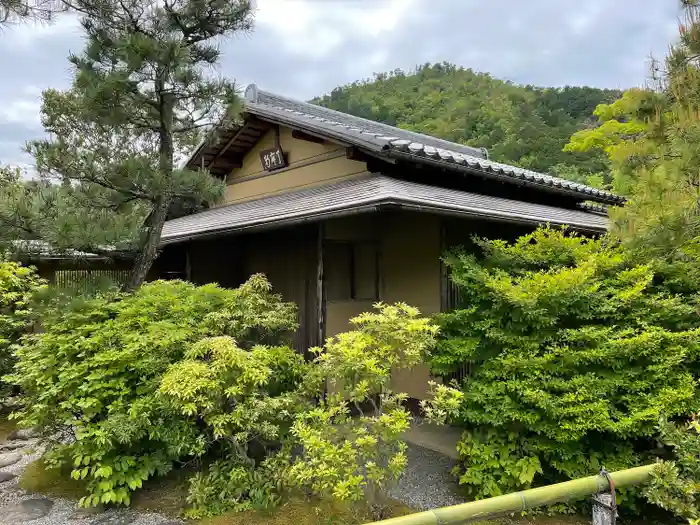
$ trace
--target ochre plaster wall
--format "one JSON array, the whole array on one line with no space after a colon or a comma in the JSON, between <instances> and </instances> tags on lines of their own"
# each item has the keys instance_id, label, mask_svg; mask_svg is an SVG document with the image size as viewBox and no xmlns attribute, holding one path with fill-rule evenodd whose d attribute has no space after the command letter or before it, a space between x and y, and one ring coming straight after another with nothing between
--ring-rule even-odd
<instances>
[{"instance_id":1,"label":"ochre plaster wall","mask_svg":"<svg viewBox=\"0 0 700 525\"><path fill-rule=\"evenodd\" d=\"M262 169L260 158L260 152L275 146L275 134L272 130L265 134L243 159L241 168L234 169L227 179L227 185L224 204L246 201L291 190L303 189L366 175L366 163L346 158L345 147L327 142L321 144L294 138L290 128L280 127L280 146L287 157L288 167L272 172L267 172Z\"/></svg>"},{"instance_id":2,"label":"ochre plaster wall","mask_svg":"<svg viewBox=\"0 0 700 525\"><path fill-rule=\"evenodd\" d=\"M378 241L380 248L380 300L387 303L403 302L416 307L426 316L440 312L440 254L441 246L439 217L423 214L397 212L388 214L372 215L361 215L330 221L325 224L325 239L341 240ZM372 308L372 301L328 301L326 305L326 335L330 336L349 329L348 319ZM420 365L410 370L397 370L394 374L394 390L407 393L411 398L424 399L428 390L429 373L427 365Z\"/></svg>"}]
</instances>

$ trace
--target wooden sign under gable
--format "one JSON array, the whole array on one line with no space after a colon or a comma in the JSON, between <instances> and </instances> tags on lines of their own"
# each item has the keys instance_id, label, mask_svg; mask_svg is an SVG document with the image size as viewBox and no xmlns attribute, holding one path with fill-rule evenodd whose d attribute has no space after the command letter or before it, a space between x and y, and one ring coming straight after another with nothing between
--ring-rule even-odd
<instances>
[{"instance_id":1,"label":"wooden sign under gable","mask_svg":"<svg viewBox=\"0 0 700 525\"><path fill-rule=\"evenodd\" d=\"M273 148L267 149L260 152L261 163L264 170L269 172L286 167L287 165L285 157L281 147L278 146Z\"/></svg>"}]
</instances>

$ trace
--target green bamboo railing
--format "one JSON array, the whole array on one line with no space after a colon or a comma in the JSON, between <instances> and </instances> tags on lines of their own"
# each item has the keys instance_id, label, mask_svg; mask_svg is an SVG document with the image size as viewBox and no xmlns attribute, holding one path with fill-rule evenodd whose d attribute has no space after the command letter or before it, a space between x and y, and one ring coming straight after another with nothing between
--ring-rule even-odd
<instances>
[{"instance_id":1,"label":"green bamboo railing","mask_svg":"<svg viewBox=\"0 0 700 525\"><path fill-rule=\"evenodd\" d=\"M561 502L579 499L586 496L610 490L607 478L602 475L597 475L565 482L453 506L440 508L372 523L366 525L458 525L486 519ZM645 483L650 477L655 464L610 473L616 489Z\"/></svg>"}]
</instances>

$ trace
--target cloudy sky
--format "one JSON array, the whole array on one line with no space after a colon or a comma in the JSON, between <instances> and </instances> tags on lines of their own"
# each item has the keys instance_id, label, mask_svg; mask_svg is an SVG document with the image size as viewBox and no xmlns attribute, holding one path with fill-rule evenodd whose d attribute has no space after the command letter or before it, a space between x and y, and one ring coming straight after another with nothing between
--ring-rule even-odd
<instances>
[{"instance_id":1,"label":"cloudy sky","mask_svg":"<svg viewBox=\"0 0 700 525\"><path fill-rule=\"evenodd\" d=\"M555 86L584 84L601 87L626 88L644 83L648 55L662 56L677 32L678 0L587 0L579 3L547 0L259 0L254 33L232 39L224 44L221 72L243 85L253 82L266 89L305 99L330 91L333 87L395 68L408 69L426 62L447 61L520 83ZM25 141L42 136L39 113L41 91L47 87L67 87L72 76L66 56L82 48L81 34L74 20L63 17L52 25L3 28L0 37L0 164L28 165L32 160L20 151Z\"/></svg>"}]
</instances>

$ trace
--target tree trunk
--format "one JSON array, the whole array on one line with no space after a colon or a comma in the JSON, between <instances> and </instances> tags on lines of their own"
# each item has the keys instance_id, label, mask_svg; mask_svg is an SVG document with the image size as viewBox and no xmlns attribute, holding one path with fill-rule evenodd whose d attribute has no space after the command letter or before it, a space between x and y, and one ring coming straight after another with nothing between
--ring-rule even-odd
<instances>
[{"instance_id":1,"label":"tree trunk","mask_svg":"<svg viewBox=\"0 0 700 525\"><path fill-rule=\"evenodd\" d=\"M170 203L170 199L165 199L161 197L156 202L153 210L146 221L145 228L144 241L132 268L128 282L126 286L126 290L134 290L140 286L145 280L149 271L158 255L158 248L160 241L162 229L165 221Z\"/></svg>"},{"instance_id":2,"label":"tree trunk","mask_svg":"<svg viewBox=\"0 0 700 525\"><path fill-rule=\"evenodd\" d=\"M173 197L166 193L157 197L153 204L153 209L145 223L145 229L141 249L134 263L127 288L129 291L137 288L144 282L149 271L158 255L158 249L160 242L162 230ZM159 152L159 167L160 175L166 181L171 180L174 166L174 151L172 130L174 118L174 98L172 94L166 91L162 74L156 81L156 88L159 94L160 101Z\"/></svg>"}]
</instances>

